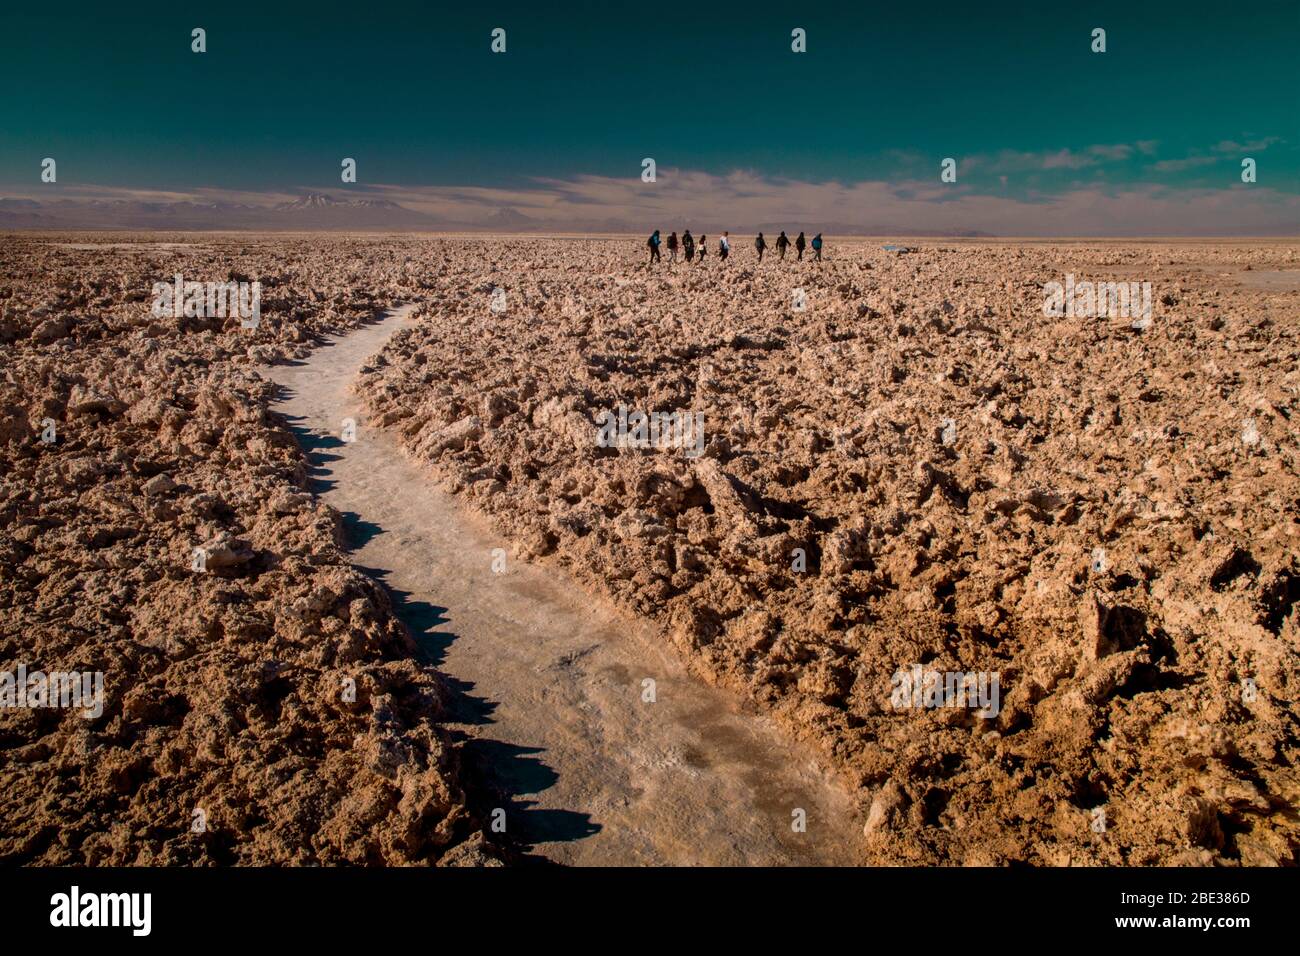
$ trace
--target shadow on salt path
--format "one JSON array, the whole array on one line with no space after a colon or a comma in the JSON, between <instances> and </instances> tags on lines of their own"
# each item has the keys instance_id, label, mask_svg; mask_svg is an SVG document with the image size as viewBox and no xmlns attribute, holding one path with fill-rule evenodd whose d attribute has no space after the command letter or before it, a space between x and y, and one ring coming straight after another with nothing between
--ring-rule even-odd
<instances>
[{"instance_id":1,"label":"shadow on salt path","mask_svg":"<svg viewBox=\"0 0 1300 956\"><path fill-rule=\"evenodd\" d=\"M388 582L389 571L353 564L380 584L389 596L395 616L407 627L419 650L418 662L432 670L447 695L445 712L439 716L457 749L466 777L467 799L474 814L490 828L493 809L505 809L510 842L525 855L538 843L580 840L598 833L601 828L589 814L566 810L537 808L537 800L524 798L554 786L559 775L540 758L545 748L523 746L489 738L471 736L451 724L476 726L491 725L498 703L472 694L473 684L436 671L456 635L442 626L448 622L448 609L416 598ZM295 436L309 464L310 491L319 496L336 486L325 465L343 457L325 450L344 447L341 437L319 433L305 424L305 417L279 413ZM354 552L385 531L380 525L353 512L341 512L348 548ZM292 397L292 390L281 385L279 402Z\"/></svg>"}]
</instances>

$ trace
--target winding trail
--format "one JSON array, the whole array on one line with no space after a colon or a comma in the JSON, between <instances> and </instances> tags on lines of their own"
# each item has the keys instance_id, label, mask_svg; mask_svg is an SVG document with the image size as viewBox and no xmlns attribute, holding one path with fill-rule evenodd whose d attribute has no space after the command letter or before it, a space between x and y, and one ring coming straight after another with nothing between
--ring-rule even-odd
<instances>
[{"instance_id":1,"label":"winding trail","mask_svg":"<svg viewBox=\"0 0 1300 956\"><path fill-rule=\"evenodd\" d=\"M262 369L262 374L283 386L276 410L286 416L310 458L315 493L344 514L355 564L387 585L397 612L456 693L449 729L460 740L467 765L505 811L507 831L536 854L559 863L583 865L711 865L852 864L858 861L861 824L847 791L763 716L742 711L733 697L690 676L653 628L594 599L554 564L532 565L509 557L502 573L492 571L493 549L512 550L485 522L443 491L380 429L368 427L351 388L358 371L409 318L409 306L318 349L304 362ZM340 437L345 417L356 420L356 441L344 443ZM655 681L655 702L643 701L643 680ZM806 831L795 832L795 809L806 811Z\"/></svg>"}]
</instances>

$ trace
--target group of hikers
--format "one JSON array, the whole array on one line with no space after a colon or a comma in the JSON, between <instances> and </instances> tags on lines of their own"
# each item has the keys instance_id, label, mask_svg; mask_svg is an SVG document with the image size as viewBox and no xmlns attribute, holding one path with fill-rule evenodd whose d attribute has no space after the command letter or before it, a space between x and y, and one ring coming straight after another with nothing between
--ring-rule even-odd
<instances>
[{"instance_id":1,"label":"group of hikers","mask_svg":"<svg viewBox=\"0 0 1300 956\"><path fill-rule=\"evenodd\" d=\"M685 230L680 240L675 231L670 234L666 241L670 264L676 262L679 245L685 261L692 261L697 254L702 262L707 256L707 235L700 235L698 242L693 238L689 230ZM795 248L798 260L802 260L808 244L802 230L793 243L783 230L775 241L776 252L782 260L791 245ZM650 263L662 261L660 250L661 241L660 230L656 229L647 240ZM728 232L724 232L718 242L718 257L725 261L730 254L731 244ZM821 261L823 242L822 235L818 232L810 242L814 260ZM760 231L755 240L755 248L760 262L768 244Z\"/></svg>"}]
</instances>

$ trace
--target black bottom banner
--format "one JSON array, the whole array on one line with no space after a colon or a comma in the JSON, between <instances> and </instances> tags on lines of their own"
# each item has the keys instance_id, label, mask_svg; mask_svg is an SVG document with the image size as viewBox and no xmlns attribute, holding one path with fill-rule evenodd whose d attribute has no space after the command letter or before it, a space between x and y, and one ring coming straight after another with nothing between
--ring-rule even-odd
<instances>
[{"instance_id":1,"label":"black bottom banner","mask_svg":"<svg viewBox=\"0 0 1300 956\"><path fill-rule=\"evenodd\" d=\"M12 941L47 934L78 934L81 941L238 942L242 940L339 943L352 940L395 943L416 928L436 928L442 941L459 928L500 942L500 937L611 940L611 932L644 939L713 929L730 943L768 942L781 925L860 933L864 922L913 934L925 926L939 938L966 939L970 930L1030 931L1061 939L1199 934L1229 944L1261 928L1276 933L1291 922L1295 885L1293 872L1261 869L1161 870L1075 869L576 869L524 867L482 870L446 869L12 869L1 871L0 910Z\"/></svg>"}]
</instances>

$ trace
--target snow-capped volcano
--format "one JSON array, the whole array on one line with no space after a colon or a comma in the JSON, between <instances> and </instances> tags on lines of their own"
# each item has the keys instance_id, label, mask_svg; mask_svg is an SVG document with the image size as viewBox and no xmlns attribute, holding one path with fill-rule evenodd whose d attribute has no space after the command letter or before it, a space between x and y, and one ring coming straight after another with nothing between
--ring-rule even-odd
<instances>
[{"instance_id":1,"label":"snow-capped volcano","mask_svg":"<svg viewBox=\"0 0 1300 956\"><path fill-rule=\"evenodd\" d=\"M274 208L287 211L318 210L342 208L397 209L402 208L391 201L375 199L336 199L324 193L309 193L295 200L277 204Z\"/></svg>"}]
</instances>

